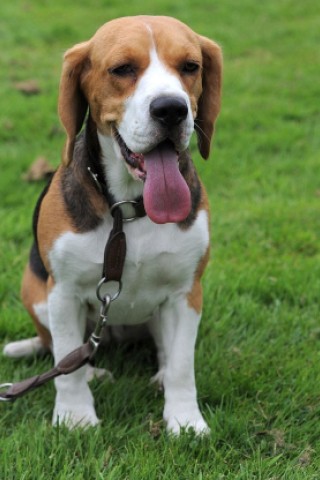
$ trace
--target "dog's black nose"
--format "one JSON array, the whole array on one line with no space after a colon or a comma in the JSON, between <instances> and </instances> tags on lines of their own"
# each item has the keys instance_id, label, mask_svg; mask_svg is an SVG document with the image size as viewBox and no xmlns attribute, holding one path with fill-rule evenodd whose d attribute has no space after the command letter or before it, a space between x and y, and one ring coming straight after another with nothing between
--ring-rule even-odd
<instances>
[{"instance_id":1,"label":"dog's black nose","mask_svg":"<svg viewBox=\"0 0 320 480\"><path fill-rule=\"evenodd\" d=\"M166 96L156 97L151 103L150 106L150 114L153 119L158 121L162 124L167 127L172 127L177 125L183 121L187 116L188 112L188 108L187 104L184 99L178 97Z\"/></svg>"}]
</instances>

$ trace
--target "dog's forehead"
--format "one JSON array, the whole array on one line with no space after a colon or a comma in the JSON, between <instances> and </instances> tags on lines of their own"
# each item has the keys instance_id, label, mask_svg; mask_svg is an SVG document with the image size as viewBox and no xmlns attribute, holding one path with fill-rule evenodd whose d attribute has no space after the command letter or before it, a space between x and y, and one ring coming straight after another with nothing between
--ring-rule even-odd
<instances>
[{"instance_id":1,"label":"dog's forehead","mask_svg":"<svg viewBox=\"0 0 320 480\"><path fill-rule=\"evenodd\" d=\"M147 55L154 47L160 53L170 55L174 47L175 55L189 53L195 57L200 53L200 49L198 37L189 27L177 20L170 17L136 16L138 17L125 17L108 22L101 27L92 38L92 54L98 61L103 56L115 54L120 60L122 56L132 57L138 54Z\"/></svg>"}]
</instances>

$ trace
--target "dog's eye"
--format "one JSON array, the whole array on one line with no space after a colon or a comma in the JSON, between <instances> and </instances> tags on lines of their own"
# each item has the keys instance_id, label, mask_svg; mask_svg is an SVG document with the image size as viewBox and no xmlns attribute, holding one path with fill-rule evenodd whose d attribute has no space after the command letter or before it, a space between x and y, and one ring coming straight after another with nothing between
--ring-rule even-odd
<instances>
[{"instance_id":1,"label":"dog's eye","mask_svg":"<svg viewBox=\"0 0 320 480\"><path fill-rule=\"evenodd\" d=\"M129 64L124 64L116 67L110 68L109 71L111 74L120 77L124 77L135 76L136 74L136 70L133 65Z\"/></svg>"},{"instance_id":2,"label":"dog's eye","mask_svg":"<svg viewBox=\"0 0 320 480\"><path fill-rule=\"evenodd\" d=\"M197 62L191 61L187 61L181 66L181 70L182 74L191 74L195 73L199 70L200 66Z\"/></svg>"}]
</instances>

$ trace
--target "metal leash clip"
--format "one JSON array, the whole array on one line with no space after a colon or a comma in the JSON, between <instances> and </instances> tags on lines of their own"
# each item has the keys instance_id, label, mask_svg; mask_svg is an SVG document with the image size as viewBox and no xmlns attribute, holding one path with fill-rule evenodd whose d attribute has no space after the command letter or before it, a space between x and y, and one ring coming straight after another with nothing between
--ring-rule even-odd
<instances>
[{"instance_id":1,"label":"metal leash clip","mask_svg":"<svg viewBox=\"0 0 320 480\"><path fill-rule=\"evenodd\" d=\"M89 338L89 342L92 347L92 352L90 357L91 359L94 357L101 342L101 332L105 327L107 323L107 314L110 307L112 300L112 298L108 293L101 302L100 315L99 319L96 324L95 328Z\"/></svg>"}]
</instances>

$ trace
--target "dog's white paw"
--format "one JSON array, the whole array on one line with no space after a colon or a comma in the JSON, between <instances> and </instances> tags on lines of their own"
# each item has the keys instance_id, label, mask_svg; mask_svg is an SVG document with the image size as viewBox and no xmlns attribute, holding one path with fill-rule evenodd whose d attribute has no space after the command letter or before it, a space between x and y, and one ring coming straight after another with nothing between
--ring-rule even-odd
<instances>
[{"instance_id":1,"label":"dog's white paw","mask_svg":"<svg viewBox=\"0 0 320 480\"><path fill-rule=\"evenodd\" d=\"M191 410L187 410L176 408L169 410L165 409L164 415L164 419L166 422L166 426L168 433L175 435L179 435L182 429L189 430L193 430L196 435L207 435L210 433L210 429L205 421L202 416L198 408L195 408Z\"/></svg>"},{"instance_id":2,"label":"dog's white paw","mask_svg":"<svg viewBox=\"0 0 320 480\"><path fill-rule=\"evenodd\" d=\"M70 377L60 377L56 379L57 394L53 416L53 425L63 424L66 425L70 430L78 427L88 427L98 425L100 421L97 417L94 405L94 399L90 390L84 378L81 383L76 383L72 385L72 382L75 382L80 379L74 376L78 373L85 374L85 370L79 371L70 375Z\"/></svg>"},{"instance_id":3,"label":"dog's white paw","mask_svg":"<svg viewBox=\"0 0 320 480\"><path fill-rule=\"evenodd\" d=\"M106 376L111 383L114 383L114 378L112 372L106 369L98 368L88 365L86 369L86 380L87 382L91 382L94 378L100 379Z\"/></svg>"},{"instance_id":4,"label":"dog's white paw","mask_svg":"<svg viewBox=\"0 0 320 480\"><path fill-rule=\"evenodd\" d=\"M95 410L93 406L83 405L80 404L72 406L65 404L61 403L57 403L54 410L53 419L53 425L57 426L62 424L66 426L70 430L77 428L87 428L93 426L97 426L101 421L97 418Z\"/></svg>"},{"instance_id":5,"label":"dog's white paw","mask_svg":"<svg viewBox=\"0 0 320 480\"><path fill-rule=\"evenodd\" d=\"M47 351L42 342L40 337L32 337L34 338L24 339L19 341L11 342L6 345L3 350L3 354L8 357L13 358L20 358L34 355L43 354Z\"/></svg>"}]
</instances>

